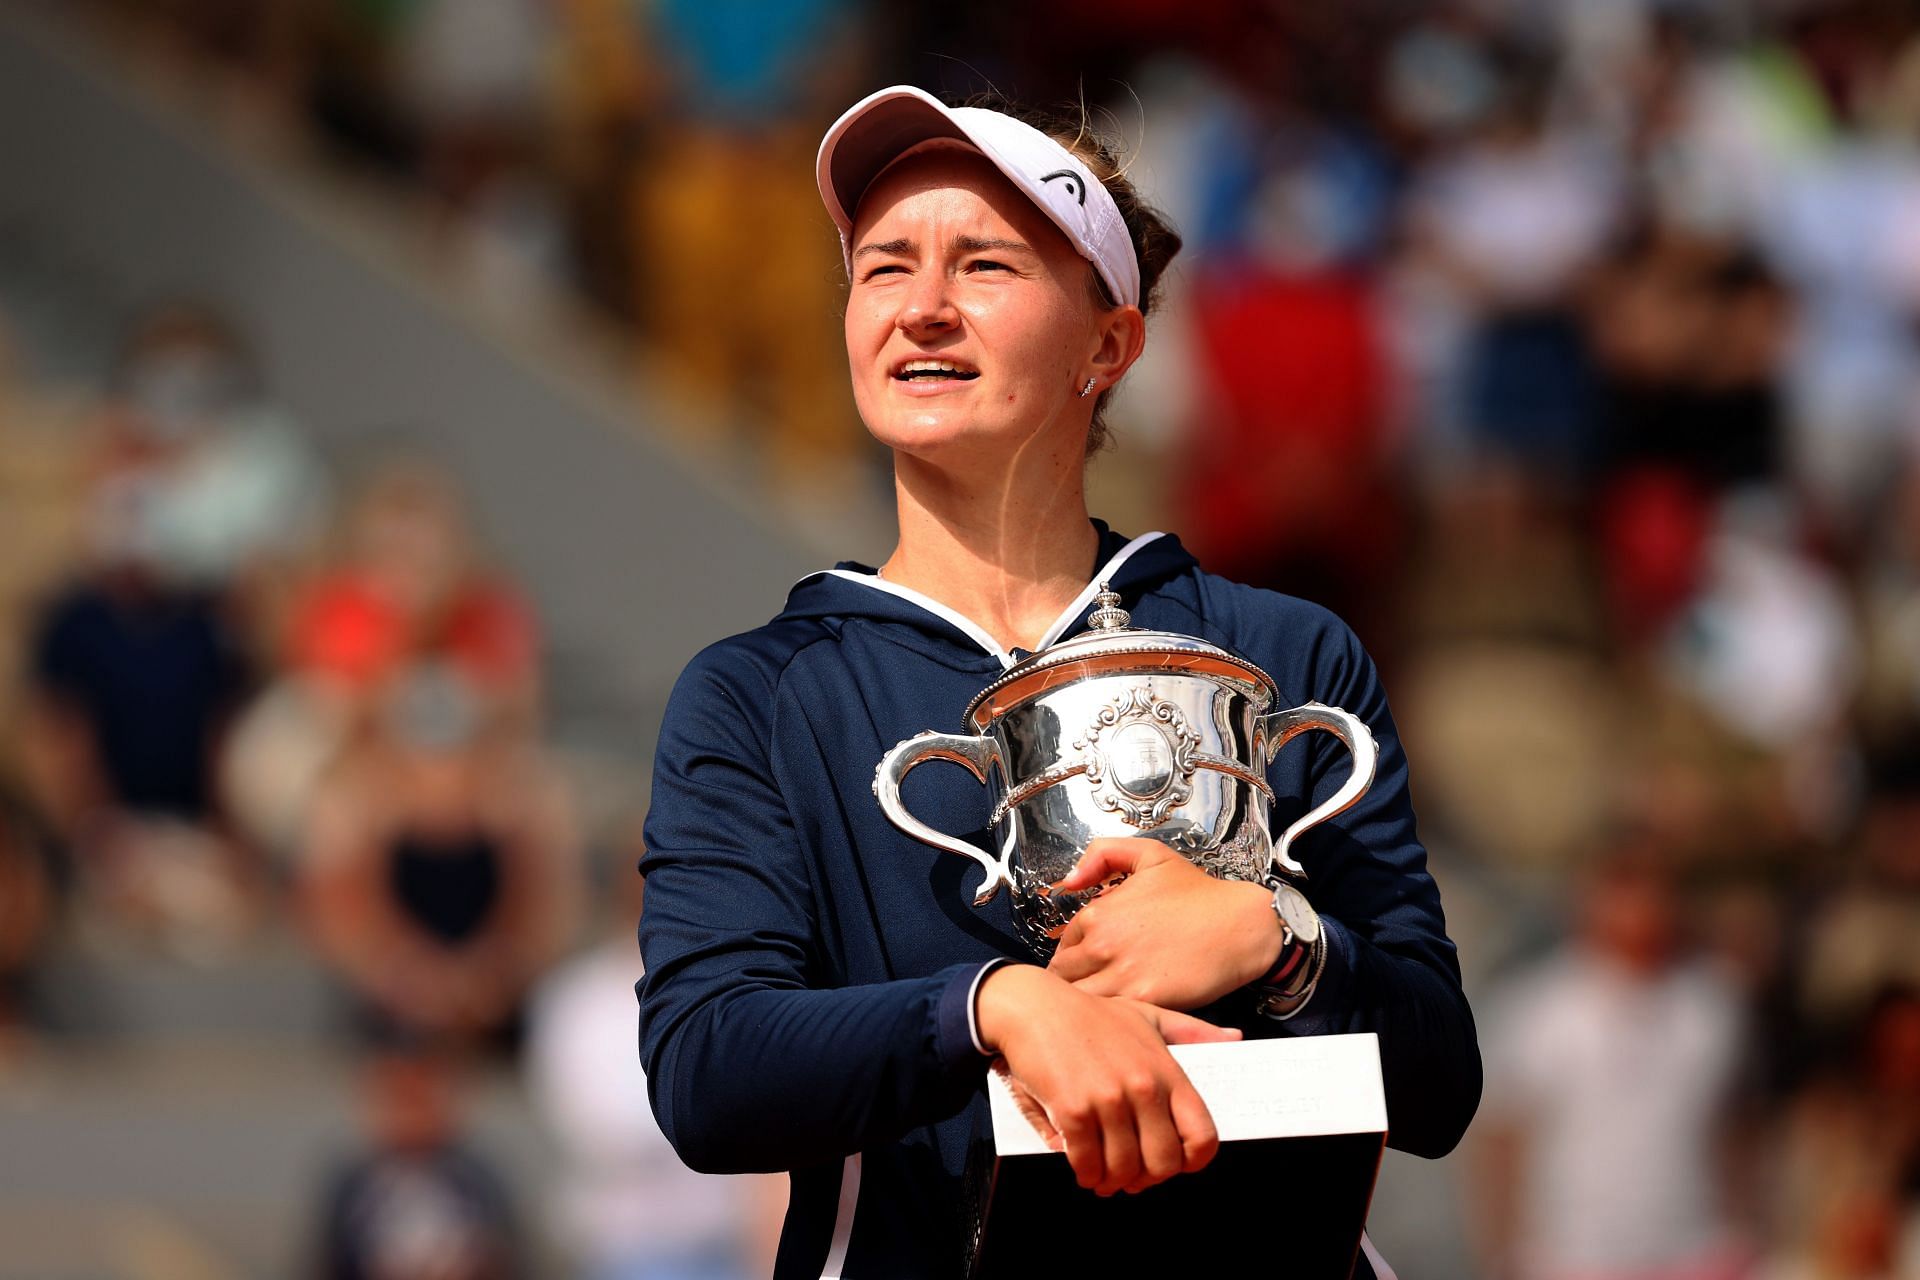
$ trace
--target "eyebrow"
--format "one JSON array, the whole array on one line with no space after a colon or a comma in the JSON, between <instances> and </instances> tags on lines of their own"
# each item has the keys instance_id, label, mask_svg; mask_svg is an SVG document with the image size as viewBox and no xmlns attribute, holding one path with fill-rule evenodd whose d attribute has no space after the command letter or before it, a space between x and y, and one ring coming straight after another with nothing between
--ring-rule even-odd
<instances>
[{"instance_id":1,"label":"eyebrow","mask_svg":"<svg viewBox=\"0 0 1920 1280\"><path fill-rule=\"evenodd\" d=\"M1012 250L1033 253L1030 246L1021 241L995 238L981 238L966 236L959 236L954 239L954 247L963 252L996 251Z\"/></svg>"},{"instance_id":2,"label":"eyebrow","mask_svg":"<svg viewBox=\"0 0 1920 1280\"><path fill-rule=\"evenodd\" d=\"M897 239L884 242L870 242L862 246L853 253L852 257L856 260L872 254L881 254L907 256L912 248L911 242L905 239Z\"/></svg>"},{"instance_id":3,"label":"eyebrow","mask_svg":"<svg viewBox=\"0 0 1920 1280\"><path fill-rule=\"evenodd\" d=\"M962 235L954 238L952 246L961 253L988 251L1018 251L1033 254L1032 247L1023 241ZM910 256L915 246L912 241L902 238L883 242L870 242L857 249L852 256L855 260L874 254Z\"/></svg>"}]
</instances>

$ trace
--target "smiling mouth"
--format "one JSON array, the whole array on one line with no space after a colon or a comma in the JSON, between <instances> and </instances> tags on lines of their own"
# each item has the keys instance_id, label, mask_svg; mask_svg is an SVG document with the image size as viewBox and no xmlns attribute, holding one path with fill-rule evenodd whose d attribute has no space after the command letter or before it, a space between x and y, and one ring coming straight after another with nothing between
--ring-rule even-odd
<instances>
[{"instance_id":1,"label":"smiling mouth","mask_svg":"<svg viewBox=\"0 0 1920 1280\"><path fill-rule=\"evenodd\" d=\"M906 382L948 380L970 381L978 378L979 371L952 361L923 359L907 361L892 374L895 380Z\"/></svg>"}]
</instances>

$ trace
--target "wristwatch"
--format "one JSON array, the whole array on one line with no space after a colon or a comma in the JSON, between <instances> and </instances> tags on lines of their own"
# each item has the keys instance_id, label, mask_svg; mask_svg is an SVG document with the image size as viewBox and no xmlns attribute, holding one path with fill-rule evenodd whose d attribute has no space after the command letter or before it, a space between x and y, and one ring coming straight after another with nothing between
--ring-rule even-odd
<instances>
[{"instance_id":1,"label":"wristwatch","mask_svg":"<svg viewBox=\"0 0 1920 1280\"><path fill-rule=\"evenodd\" d=\"M1282 946L1273 968L1255 985L1256 1011L1265 1016L1284 1021L1303 1007L1317 983L1325 963L1325 947L1320 918L1302 893L1293 885L1275 876L1267 881L1273 892L1272 906L1282 928Z\"/></svg>"}]
</instances>

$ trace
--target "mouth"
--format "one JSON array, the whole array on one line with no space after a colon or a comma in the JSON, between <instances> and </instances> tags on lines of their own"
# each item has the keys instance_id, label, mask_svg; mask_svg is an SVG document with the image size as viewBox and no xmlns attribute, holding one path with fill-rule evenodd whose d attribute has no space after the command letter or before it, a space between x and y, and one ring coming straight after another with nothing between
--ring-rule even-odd
<instances>
[{"instance_id":1,"label":"mouth","mask_svg":"<svg viewBox=\"0 0 1920 1280\"><path fill-rule=\"evenodd\" d=\"M896 362L890 376L896 381L907 383L925 383L955 381L967 382L979 378L979 371L968 363L949 359L915 358Z\"/></svg>"}]
</instances>

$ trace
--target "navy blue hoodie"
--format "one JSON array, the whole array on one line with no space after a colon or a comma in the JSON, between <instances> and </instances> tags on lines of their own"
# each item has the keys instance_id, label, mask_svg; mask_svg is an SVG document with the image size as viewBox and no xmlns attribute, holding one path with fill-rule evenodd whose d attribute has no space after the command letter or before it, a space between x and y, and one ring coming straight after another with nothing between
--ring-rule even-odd
<instances>
[{"instance_id":1,"label":"navy blue hoodie","mask_svg":"<svg viewBox=\"0 0 1920 1280\"><path fill-rule=\"evenodd\" d=\"M689 1166L709 1172L792 1171L792 1192L776 1276L955 1276L962 1260L961 1172L983 1100L984 1065L968 1027L973 986L984 965L1002 956L1025 958L1004 893L985 909L970 906L977 867L899 833L882 814L870 787L877 762L896 742L928 728L957 732L966 703L1016 658L966 619L853 563L801 580L773 622L705 649L682 673L664 717L646 833L641 1050L653 1107L667 1136ZM1098 580L1109 579L1138 626L1197 635L1255 662L1278 682L1283 706L1319 699L1365 718L1381 746L1376 782L1358 805L1295 843L1330 944L1325 973L1308 1006L1284 1024L1258 1017L1243 994L1196 1013L1260 1036L1372 1031L1379 1034L1392 1146L1436 1158L1458 1142L1477 1105L1482 1077L1474 1028L1409 800L1406 760L1373 665L1348 627L1320 606L1207 575L1171 535L1126 540L1101 527L1100 565L1047 642L1081 631ZM903 790L916 817L988 848L989 795L965 769L936 763L914 770ZM1346 778L1348 755L1329 735L1309 734L1283 749L1270 769L1277 831Z\"/></svg>"}]
</instances>

